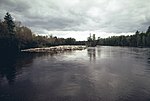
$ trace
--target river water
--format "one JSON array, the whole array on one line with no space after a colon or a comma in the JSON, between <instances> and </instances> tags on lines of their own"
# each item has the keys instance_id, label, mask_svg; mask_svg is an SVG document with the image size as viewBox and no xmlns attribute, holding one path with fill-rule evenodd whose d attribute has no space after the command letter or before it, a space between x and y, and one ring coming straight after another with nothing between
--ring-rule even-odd
<instances>
[{"instance_id":1,"label":"river water","mask_svg":"<svg viewBox=\"0 0 150 101\"><path fill-rule=\"evenodd\" d=\"M150 101L150 49L146 48L136 48L118 47L114 47L102 46L95 48L89 48L81 51L71 51L60 53L55 54L41 53L37 54L33 53L28 53L18 56L11 58L9 57L5 58L1 58L0 63L0 101Z\"/></svg>"}]
</instances>

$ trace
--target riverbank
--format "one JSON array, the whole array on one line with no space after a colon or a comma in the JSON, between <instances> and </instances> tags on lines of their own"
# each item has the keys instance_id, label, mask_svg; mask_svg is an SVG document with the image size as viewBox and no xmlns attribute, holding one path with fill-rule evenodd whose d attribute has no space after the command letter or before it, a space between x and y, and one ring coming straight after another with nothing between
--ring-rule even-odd
<instances>
[{"instance_id":1,"label":"riverbank","mask_svg":"<svg viewBox=\"0 0 150 101\"><path fill-rule=\"evenodd\" d=\"M86 49L86 46L80 46L82 45L78 46L70 45L65 45L63 46L57 46L51 47L37 48L33 48L22 50L20 51L25 52L33 52L37 53L42 52L52 52L65 51L79 50L83 50Z\"/></svg>"}]
</instances>

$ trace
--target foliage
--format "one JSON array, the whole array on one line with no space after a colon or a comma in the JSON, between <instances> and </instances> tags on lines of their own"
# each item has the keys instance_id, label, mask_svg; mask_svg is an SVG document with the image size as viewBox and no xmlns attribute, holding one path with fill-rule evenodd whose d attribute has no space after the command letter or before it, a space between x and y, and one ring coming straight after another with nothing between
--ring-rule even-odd
<instances>
[{"instance_id":1,"label":"foliage","mask_svg":"<svg viewBox=\"0 0 150 101\"><path fill-rule=\"evenodd\" d=\"M14 34L14 29L15 25L13 21L13 19L9 13L7 12L4 18L5 21L3 22L6 23L7 28L10 34Z\"/></svg>"},{"instance_id":2,"label":"foliage","mask_svg":"<svg viewBox=\"0 0 150 101\"><path fill-rule=\"evenodd\" d=\"M107 38L102 38L98 37L97 41L94 33L93 36L88 37L87 41L77 41L73 38L59 38L55 36L49 35L51 36L41 36L33 34L31 30L27 27L21 25L21 22L13 21L13 19L9 13L6 13L6 14L3 21L1 19L0 22L0 53L16 53L22 49L24 49L36 47L47 47L61 45L84 45L86 44L88 46L105 45L118 46L125 46L144 47L150 47L150 26L145 33L137 31L136 32L134 35L126 36L114 36Z\"/></svg>"},{"instance_id":3,"label":"foliage","mask_svg":"<svg viewBox=\"0 0 150 101\"><path fill-rule=\"evenodd\" d=\"M90 33L90 36L88 37L86 45L89 47L95 47L96 45L96 38L94 33L92 37Z\"/></svg>"},{"instance_id":4,"label":"foliage","mask_svg":"<svg viewBox=\"0 0 150 101\"><path fill-rule=\"evenodd\" d=\"M114 36L107 38L100 38L97 40L97 44L99 45L103 45L116 46L125 46L140 47L150 47L150 26L147 31L145 32L147 33L142 33L144 32L140 33L141 32L137 31L136 32L134 35L126 36L121 35L123 36Z\"/></svg>"},{"instance_id":5,"label":"foliage","mask_svg":"<svg viewBox=\"0 0 150 101\"><path fill-rule=\"evenodd\" d=\"M67 39L61 38L57 38L55 35L54 38L51 34L51 36L41 36L33 34L31 30L30 29L26 27L21 25L21 22L13 21L13 19L9 13L6 13L5 18L4 16L4 21L2 21L0 20L0 51L2 53L16 53L22 49L25 49L33 47L45 47L49 46L64 45L72 45L77 44L75 39L73 38L65 38Z\"/></svg>"},{"instance_id":6,"label":"foliage","mask_svg":"<svg viewBox=\"0 0 150 101\"><path fill-rule=\"evenodd\" d=\"M18 45L18 41L15 34L15 25L11 16L9 13L6 13L6 16L4 17L4 21L1 21L0 24L0 50L2 54L4 52L8 54L12 52L15 53L17 53L19 49Z\"/></svg>"}]
</instances>

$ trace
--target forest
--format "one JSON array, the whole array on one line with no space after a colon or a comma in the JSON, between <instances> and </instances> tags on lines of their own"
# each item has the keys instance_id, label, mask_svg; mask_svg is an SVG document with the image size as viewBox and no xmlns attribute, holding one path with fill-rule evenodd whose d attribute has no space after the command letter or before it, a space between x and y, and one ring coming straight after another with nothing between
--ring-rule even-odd
<instances>
[{"instance_id":1,"label":"forest","mask_svg":"<svg viewBox=\"0 0 150 101\"><path fill-rule=\"evenodd\" d=\"M150 28L149 26L146 32L142 32L136 31L134 35L130 35L126 36L123 35L119 36L113 36L106 38L101 38L99 37L97 41L97 45L101 45L112 46L124 46L139 47L150 47Z\"/></svg>"},{"instance_id":2,"label":"forest","mask_svg":"<svg viewBox=\"0 0 150 101\"><path fill-rule=\"evenodd\" d=\"M113 36L106 38L100 38L99 36L97 40L94 33L93 36L94 37L88 37L87 41L76 41L76 39L72 38L58 38L55 36L49 35L51 36L42 36L34 34L33 33L30 28L26 27L21 25L21 22L17 21L14 21L11 15L7 12L3 20L0 20L0 51L1 53L6 52L4 53L16 52L16 53L23 49L39 47L47 47L61 45L83 45L94 46L98 45L113 46L122 46L141 47L150 47L150 27L148 28L146 32L142 32L136 31L137 32L133 35L123 36Z\"/></svg>"},{"instance_id":3,"label":"forest","mask_svg":"<svg viewBox=\"0 0 150 101\"><path fill-rule=\"evenodd\" d=\"M0 20L0 51L3 52L8 53L13 52L18 52L23 49L38 47L47 47L60 45L64 45L81 44L85 44L85 42L76 41L74 38L58 38L55 36L49 35L51 36L42 36L33 34L33 32L27 27L21 25L21 22L17 21L14 21L11 15L7 12L4 18L4 20Z\"/></svg>"}]
</instances>

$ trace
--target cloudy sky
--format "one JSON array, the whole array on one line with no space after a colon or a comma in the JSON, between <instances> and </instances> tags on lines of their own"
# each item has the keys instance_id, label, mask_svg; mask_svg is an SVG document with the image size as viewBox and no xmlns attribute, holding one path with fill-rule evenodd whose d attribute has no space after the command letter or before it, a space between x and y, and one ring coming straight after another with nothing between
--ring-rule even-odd
<instances>
[{"instance_id":1,"label":"cloudy sky","mask_svg":"<svg viewBox=\"0 0 150 101\"><path fill-rule=\"evenodd\" d=\"M33 32L37 34L44 35L52 34L55 36L67 38L65 37L73 37L77 39L78 40L86 40L87 36L89 36L90 33L94 34L94 32L98 38L98 36L103 37L107 37L113 35L122 35L133 34L136 30L145 31L150 24L150 0L0 0L0 19L4 19L3 18L6 12L10 12L14 19L18 21L21 21L23 25L27 26L32 29Z\"/></svg>"}]
</instances>

